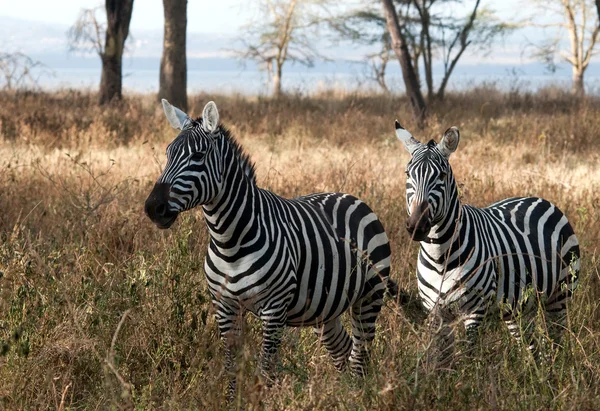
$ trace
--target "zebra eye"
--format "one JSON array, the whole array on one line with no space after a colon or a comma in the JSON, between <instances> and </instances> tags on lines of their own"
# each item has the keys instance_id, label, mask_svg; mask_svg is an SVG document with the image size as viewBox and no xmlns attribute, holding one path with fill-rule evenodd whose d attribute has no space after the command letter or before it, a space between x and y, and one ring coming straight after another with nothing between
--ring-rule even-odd
<instances>
[{"instance_id":1,"label":"zebra eye","mask_svg":"<svg viewBox=\"0 0 600 411\"><path fill-rule=\"evenodd\" d=\"M447 173L445 172L441 172L439 178L441 180L445 180L445 179L447 175Z\"/></svg>"},{"instance_id":2,"label":"zebra eye","mask_svg":"<svg viewBox=\"0 0 600 411\"><path fill-rule=\"evenodd\" d=\"M197 162L203 160L203 157L204 159L206 153L204 152L195 152L190 156L190 160L193 161Z\"/></svg>"},{"instance_id":3,"label":"zebra eye","mask_svg":"<svg viewBox=\"0 0 600 411\"><path fill-rule=\"evenodd\" d=\"M407 177L410 177L410 174L408 170L405 170L405 173Z\"/></svg>"}]
</instances>

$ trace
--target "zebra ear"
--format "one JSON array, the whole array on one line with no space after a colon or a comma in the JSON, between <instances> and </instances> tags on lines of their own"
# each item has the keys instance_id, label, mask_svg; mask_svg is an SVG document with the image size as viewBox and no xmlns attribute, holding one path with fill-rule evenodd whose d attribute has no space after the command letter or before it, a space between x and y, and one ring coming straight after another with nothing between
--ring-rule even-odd
<instances>
[{"instance_id":1,"label":"zebra ear","mask_svg":"<svg viewBox=\"0 0 600 411\"><path fill-rule=\"evenodd\" d=\"M422 144L413 137L411 133L404 129L396 119L395 124L397 138L403 143L410 154L412 155L415 150Z\"/></svg>"},{"instance_id":2,"label":"zebra ear","mask_svg":"<svg viewBox=\"0 0 600 411\"><path fill-rule=\"evenodd\" d=\"M219 115L218 110L216 105L213 101L209 101L206 105L203 111L203 127L206 132L210 133L214 133L217 129L219 125Z\"/></svg>"},{"instance_id":3,"label":"zebra ear","mask_svg":"<svg viewBox=\"0 0 600 411\"><path fill-rule=\"evenodd\" d=\"M166 99L161 99L162 103L163 109L168 120L172 127L181 130L187 126L192 120L186 113L176 107L172 106Z\"/></svg>"},{"instance_id":4,"label":"zebra ear","mask_svg":"<svg viewBox=\"0 0 600 411\"><path fill-rule=\"evenodd\" d=\"M445 131L443 136L439 144L438 143L438 148L447 159L457 148L460 140L460 135L459 131L457 127L454 126L449 128Z\"/></svg>"}]
</instances>

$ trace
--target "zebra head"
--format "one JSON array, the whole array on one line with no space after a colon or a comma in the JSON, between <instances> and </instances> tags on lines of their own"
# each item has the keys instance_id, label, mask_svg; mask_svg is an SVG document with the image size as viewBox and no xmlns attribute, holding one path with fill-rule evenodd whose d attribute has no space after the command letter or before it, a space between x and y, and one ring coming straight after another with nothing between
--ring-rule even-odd
<instances>
[{"instance_id":1,"label":"zebra head","mask_svg":"<svg viewBox=\"0 0 600 411\"><path fill-rule=\"evenodd\" d=\"M159 228L166 229L172 225L180 212L191 209L198 205L205 204L214 199L220 191L222 183L222 165L217 142L220 137L221 129L217 107L211 100L204 108L202 117L194 120L181 110L173 106L163 99L162 103L167 119L174 128L181 130L180 134L166 147L167 163L145 203L145 211L148 216Z\"/></svg>"},{"instance_id":2,"label":"zebra head","mask_svg":"<svg viewBox=\"0 0 600 411\"><path fill-rule=\"evenodd\" d=\"M460 138L459 131L455 126L446 130L439 144L432 140L425 145L418 141L396 121L395 125L397 137L405 146L411 155L411 159L406 168L407 181L406 186L406 197L408 216L406 227L413 240L418 241L425 241L433 225L442 222L451 211L452 203L451 199L456 192L456 187L451 168L448 160L450 155L456 150Z\"/></svg>"}]
</instances>

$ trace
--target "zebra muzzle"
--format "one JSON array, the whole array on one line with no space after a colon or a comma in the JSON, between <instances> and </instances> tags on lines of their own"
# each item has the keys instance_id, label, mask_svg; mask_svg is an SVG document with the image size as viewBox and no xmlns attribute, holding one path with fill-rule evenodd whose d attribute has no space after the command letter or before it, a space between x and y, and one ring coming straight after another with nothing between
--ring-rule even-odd
<instances>
[{"instance_id":1,"label":"zebra muzzle","mask_svg":"<svg viewBox=\"0 0 600 411\"><path fill-rule=\"evenodd\" d=\"M429 206L427 202L422 202L424 203L415 204L411 207L412 211L406 223L406 228L413 241L422 241L426 239L431 228L431 219Z\"/></svg>"},{"instance_id":2,"label":"zebra muzzle","mask_svg":"<svg viewBox=\"0 0 600 411\"><path fill-rule=\"evenodd\" d=\"M156 183L145 203L144 209L147 216L155 223L158 228L165 229L170 228L177 218L178 212L169 210L169 198L170 188L169 184L161 183Z\"/></svg>"}]
</instances>

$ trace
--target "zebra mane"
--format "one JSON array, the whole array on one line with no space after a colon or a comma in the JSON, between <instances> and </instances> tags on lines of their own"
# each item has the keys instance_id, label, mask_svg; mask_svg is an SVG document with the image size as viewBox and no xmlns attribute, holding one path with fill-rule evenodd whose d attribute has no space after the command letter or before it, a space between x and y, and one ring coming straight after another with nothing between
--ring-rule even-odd
<instances>
[{"instance_id":1,"label":"zebra mane","mask_svg":"<svg viewBox=\"0 0 600 411\"><path fill-rule=\"evenodd\" d=\"M234 154L234 156L242 168L246 176L254 183L256 183L255 166L250 157L232 135L229 129L219 123L218 133L232 149ZM190 127L201 127L203 120L202 115L194 119Z\"/></svg>"},{"instance_id":2,"label":"zebra mane","mask_svg":"<svg viewBox=\"0 0 600 411\"><path fill-rule=\"evenodd\" d=\"M231 132L227 128L222 125L219 125L220 133L233 150L235 157L242 168L247 177L254 183L256 183L255 166L250 158L249 154L245 152L243 148L231 134Z\"/></svg>"}]
</instances>

